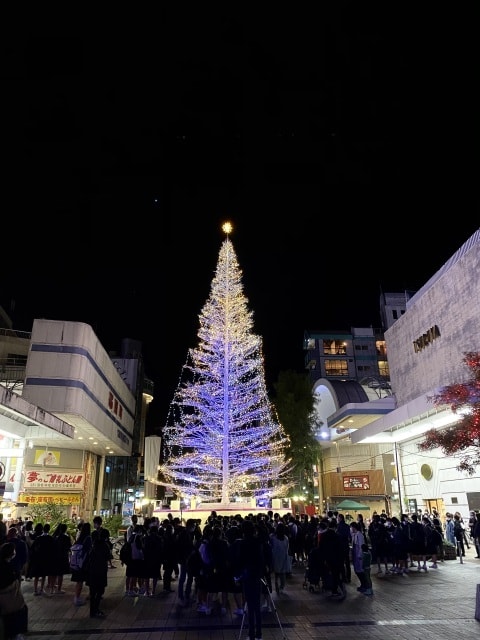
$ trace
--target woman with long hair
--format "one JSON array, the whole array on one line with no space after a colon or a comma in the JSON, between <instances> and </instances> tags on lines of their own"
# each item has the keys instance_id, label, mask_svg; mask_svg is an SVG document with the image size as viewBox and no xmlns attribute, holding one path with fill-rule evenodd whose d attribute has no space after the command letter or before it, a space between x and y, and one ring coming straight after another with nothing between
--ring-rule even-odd
<instances>
[{"instance_id":1,"label":"woman with long hair","mask_svg":"<svg viewBox=\"0 0 480 640\"><path fill-rule=\"evenodd\" d=\"M72 543L70 536L67 531L67 523L59 523L53 534L53 538L55 543L54 578L51 584L52 594L58 594L63 595L65 592L62 587L63 587L64 574L70 573L69 556L70 550Z\"/></svg>"},{"instance_id":2,"label":"woman with long hair","mask_svg":"<svg viewBox=\"0 0 480 640\"><path fill-rule=\"evenodd\" d=\"M104 530L106 534L102 535L102 528L93 530L91 535L92 545L86 561L86 583L89 587L90 609L90 618L101 618L105 617L104 612L100 610L100 603L105 591L108 581L107 575L109 566L110 552L110 547L107 541L108 535L108 530Z\"/></svg>"},{"instance_id":3,"label":"woman with long hair","mask_svg":"<svg viewBox=\"0 0 480 640\"><path fill-rule=\"evenodd\" d=\"M42 523L37 523L34 527L30 551L28 571L28 577L33 579L34 595L39 596L45 594L45 581L49 571L48 560L47 556L42 551L42 546L44 542L43 534L44 532L44 528Z\"/></svg>"},{"instance_id":4,"label":"woman with long hair","mask_svg":"<svg viewBox=\"0 0 480 640\"><path fill-rule=\"evenodd\" d=\"M81 606L85 604L85 601L81 597L82 588L87 576L86 567L76 570L72 570L71 581L76 583L75 585L74 602L73 600L75 606ZM79 531L75 543L83 545L83 557L86 558L90 551L92 546L91 529L91 524L88 522L83 522L79 527Z\"/></svg>"}]
</instances>

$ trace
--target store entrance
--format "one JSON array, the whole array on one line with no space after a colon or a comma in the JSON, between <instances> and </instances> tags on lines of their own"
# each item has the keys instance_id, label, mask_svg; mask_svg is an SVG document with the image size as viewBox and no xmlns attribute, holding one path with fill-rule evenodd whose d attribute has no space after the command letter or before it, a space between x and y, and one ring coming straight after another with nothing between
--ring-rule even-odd
<instances>
[{"instance_id":1,"label":"store entrance","mask_svg":"<svg viewBox=\"0 0 480 640\"><path fill-rule=\"evenodd\" d=\"M425 499L426 511L431 515L435 510L439 515L442 524L445 520L445 512L446 514L444 502L441 498L436 499Z\"/></svg>"}]
</instances>

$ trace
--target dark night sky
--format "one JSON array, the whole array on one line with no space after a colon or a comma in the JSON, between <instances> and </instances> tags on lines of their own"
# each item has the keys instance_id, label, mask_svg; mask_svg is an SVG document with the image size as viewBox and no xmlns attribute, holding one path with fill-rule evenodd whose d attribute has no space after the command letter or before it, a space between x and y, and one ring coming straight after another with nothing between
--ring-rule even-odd
<instances>
[{"instance_id":1,"label":"dark night sky","mask_svg":"<svg viewBox=\"0 0 480 640\"><path fill-rule=\"evenodd\" d=\"M147 370L157 389L152 414L161 427L189 347L196 346L197 317L208 295L223 236L219 226L227 218L235 225L231 238L244 274L245 293L254 312L256 332L263 336L268 384L274 382L280 369L303 370L302 330L379 325L379 291L415 290L424 284L478 227L478 101L474 80L478 75L478 55L466 30L473 19L463 6L462 14L386 13L344 8L333 15L309 16L305 8L259 20L221 15L164 16L127 35L124 29L59 36L55 31L32 30L4 43L3 166L0 303L8 312L15 299L14 328L29 331L36 316L89 322L108 351L117 349L123 336L142 340Z\"/></svg>"}]
</instances>

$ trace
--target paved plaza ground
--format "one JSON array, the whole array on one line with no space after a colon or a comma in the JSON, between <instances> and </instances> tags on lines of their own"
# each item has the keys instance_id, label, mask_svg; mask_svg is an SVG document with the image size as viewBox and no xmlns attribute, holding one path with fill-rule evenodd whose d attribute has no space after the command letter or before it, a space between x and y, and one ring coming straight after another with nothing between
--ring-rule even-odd
<instances>
[{"instance_id":1,"label":"paved plaza ground","mask_svg":"<svg viewBox=\"0 0 480 640\"><path fill-rule=\"evenodd\" d=\"M333 602L320 592L310 593L304 586L305 568L300 565L295 566L284 593L279 596L273 594L274 611L263 613L263 640L355 639L450 640L472 640L480 637L480 622L475 619L477 585L480 581L480 560L475 558L475 551L472 547L467 551L464 565L457 560L444 561L437 570L429 569L427 573L412 569L407 577L391 575L377 578L375 566L372 572L374 595L369 597L357 592L358 581L353 573L345 601ZM242 618L233 614L234 603L231 597L231 608L223 617L217 609L208 617L198 613L195 604L188 608L180 607L176 593L162 594L154 598L124 596L125 586L124 568L117 562L117 567L109 571L109 583L101 606L107 617L103 619L90 619L88 606L74 607L73 602L73 584L66 575L64 587L67 593L50 597L33 597L33 582L23 582L22 587L29 609L29 625L28 640L38 640L47 638L121 640L130 638L138 640L245 640L248 636L244 627L240 636ZM85 586L82 595L88 595Z\"/></svg>"}]
</instances>

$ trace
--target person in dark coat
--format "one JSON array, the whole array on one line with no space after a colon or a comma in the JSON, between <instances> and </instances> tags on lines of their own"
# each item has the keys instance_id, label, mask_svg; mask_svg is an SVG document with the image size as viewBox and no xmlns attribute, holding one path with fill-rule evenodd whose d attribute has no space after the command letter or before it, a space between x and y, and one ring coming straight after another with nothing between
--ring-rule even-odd
<instances>
[{"instance_id":1,"label":"person in dark coat","mask_svg":"<svg viewBox=\"0 0 480 640\"><path fill-rule=\"evenodd\" d=\"M174 531L175 539L176 559L180 568L177 595L182 604L186 604L190 602L190 598L193 584L193 576L188 573L187 566L188 559L194 550L195 542L195 534L196 524L194 519L190 518L187 521L185 526L177 526Z\"/></svg>"},{"instance_id":2,"label":"person in dark coat","mask_svg":"<svg viewBox=\"0 0 480 640\"><path fill-rule=\"evenodd\" d=\"M93 518L92 524L93 522L93 529L99 530L103 538L107 543L110 549L109 568L112 569L117 567L113 563L113 543L111 542L111 538L109 530L103 527L103 518L98 515Z\"/></svg>"},{"instance_id":3,"label":"person in dark coat","mask_svg":"<svg viewBox=\"0 0 480 640\"><path fill-rule=\"evenodd\" d=\"M156 522L148 527L148 531L144 538L145 577L145 596L152 597L155 595L158 582L161 576L161 567L164 559L163 542L163 538L160 534L158 526Z\"/></svg>"},{"instance_id":4,"label":"person in dark coat","mask_svg":"<svg viewBox=\"0 0 480 640\"><path fill-rule=\"evenodd\" d=\"M325 573L322 577L324 589L331 590L331 598L338 598L343 597L343 593L339 589L341 582L341 577L344 560L344 555L342 538L336 533L337 521L333 519L328 522L326 530L320 537L318 546L325 569Z\"/></svg>"},{"instance_id":5,"label":"person in dark coat","mask_svg":"<svg viewBox=\"0 0 480 640\"><path fill-rule=\"evenodd\" d=\"M54 584L56 579L55 569L56 559L56 554L55 543L51 533L51 527L50 523L44 523L43 528L43 533L39 540L41 558L46 567L47 583L42 594L49 597L53 595Z\"/></svg>"},{"instance_id":6,"label":"person in dark coat","mask_svg":"<svg viewBox=\"0 0 480 640\"><path fill-rule=\"evenodd\" d=\"M81 593L86 577L86 567L82 566L81 570L73 570L71 576L71 581L75 583L74 606L81 606L85 604L85 602L81 597ZM83 554L85 558L88 555L92 547L91 526L90 522L82 522L79 526L79 530L75 542L83 545Z\"/></svg>"},{"instance_id":7,"label":"person in dark coat","mask_svg":"<svg viewBox=\"0 0 480 640\"><path fill-rule=\"evenodd\" d=\"M240 579L243 586L244 598L247 607L248 625L248 634L249 640L262 639L262 634L261 617L262 581L264 577L266 569L266 562L264 554L264 546L263 541L258 535L257 528L253 521L246 519L243 523L243 538L239 542L236 550L237 554L238 566L241 572Z\"/></svg>"},{"instance_id":8,"label":"person in dark coat","mask_svg":"<svg viewBox=\"0 0 480 640\"><path fill-rule=\"evenodd\" d=\"M17 577L22 580L22 575L28 559L28 548L26 543L18 534L17 528L13 525L8 529L7 536L7 541L13 543L15 547L15 555L11 562L12 566L17 571Z\"/></svg>"},{"instance_id":9,"label":"person in dark coat","mask_svg":"<svg viewBox=\"0 0 480 640\"><path fill-rule=\"evenodd\" d=\"M71 573L69 562L70 549L72 545L71 538L67 531L67 523L59 523L53 534L53 538L55 542L55 561L54 572L55 578L52 584L52 593L63 595L65 592L62 587L63 586L64 575Z\"/></svg>"},{"instance_id":10,"label":"person in dark coat","mask_svg":"<svg viewBox=\"0 0 480 640\"><path fill-rule=\"evenodd\" d=\"M209 550L211 561L211 571L207 580L207 610L211 610L213 600L218 593L221 593L221 614L225 616L228 603L228 590L230 585L228 572L229 550L228 542L221 527L216 524L212 530L212 536L210 541Z\"/></svg>"},{"instance_id":11,"label":"person in dark coat","mask_svg":"<svg viewBox=\"0 0 480 640\"><path fill-rule=\"evenodd\" d=\"M426 556L427 554L426 549L427 537L425 528L420 521L417 514L411 514L410 518L411 522L408 524L410 533L410 539L408 545L408 550L412 558L416 558L418 564L417 571L427 571Z\"/></svg>"},{"instance_id":12,"label":"person in dark coat","mask_svg":"<svg viewBox=\"0 0 480 640\"><path fill-rule=\"evenodd\" d=\"M34 528L33 541L30 550L30 558L28 572L28 576L33 578L34 595L38 596L47 594L45 587L46 577L49 573L51 569L50 564L50 557L48 553L45 553L45 546L49 546L50 538L48 535L44 536L44 527L42 523L37 523Z\"/></svg>"},{"instance_id":13,"label":"person in dark coat","mask_svg":"<svg viewBox=\"0 0 480 640\"><path fill-rule=\"evenodd\" d=\"M11 606L12 596L10 592L2 594L2 590L8 590L16 582L20 588L20 581L17 575L17 571L12 565L12 561L15 556L15 546L13 542L6 542L0 546L0 613L3 623L5 638L16 638L19 640L23 640L22 634L27 632L28 628L28 608L20 592L18 596L18 609L9 613L5 613L2 609L2 599L5 598L9 601L7 605Z\"/></svg>"},{"instance_id":14,"label":"person in dark coat","mask_svg":"<svg viewBox=\"0 0 480 640\"><path fill-rule=\"evenodd\" d=\"M174 532L174 528L173 525L164 521L163 526L164 531L163 536L163 591L166 593L170 593L174 591L171 587L172 578L174 573L175 567L179 563L177 563Z\"/></svg>"},{"instance_id":15,"label":"person in dark coat","mask_svg":"<svg viewBox=\"0 0 480 640\"><path fill-rule=\"evenodd\" d=\"M476 558L480 558L480 512L476 512L476 520L473 529L472 533L477 554Z\"/></svg>"},{"instance_id":16,"label":"person in dark coat","mask_svg":"<svg viewBox=\"0 0 480 640\"><path fill-rule=\"evenodd\" d=\"M343 514L338 513L337 518L337 524L336 531L338 536L339 534L342 544L342 555L343 557L341 571L341 578L344 583L351 583L351 565L350 552L351 534L349 525L345 522L345 518Z\"/></svg>"},{"instance_id":17,"label":"person in dark coat","mask_svg":"<svg viewBox=\"0 0 480 640\"><path fill-rule=\"evenodd\" d=\"M6 524L3 519L3 513L0 513L0 544L3 544L6 540L7 532L7 528Z\"/></svg>"},{"instance_id":18,"label":"person in dark coat","mask_svg":"<svg viewBox=\"0 0 480 640\"><path fill-rule=\"evenodd\" d=\"M431 557L432 564L428 567L436 569L438 567L437 562L440 547L443 545L443 540L442 536L438 530L429 519L429 518L423 515L422 523L425 528L426 536L426 555Z\"/></svg>"},{"instance_id":19,"label":"person in dark coat","mask_svg":"<svg viewBox=\"0 0 480 640\"><path fill-rule=\"evenodd\" d=\"M104 612L100 610L100 602L105 592L108 582L107 578L110 558L110 548L106 540L102 535L100 530L93 530L91 534L92 545L85 562L86 566L85 571L85 583L89 587L90 615L91 618L101 618L105 617Z\"/></svg>"}]
</instances>

